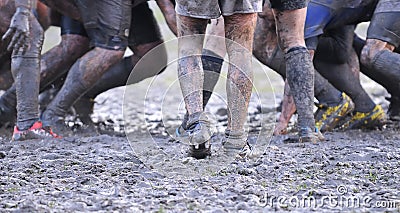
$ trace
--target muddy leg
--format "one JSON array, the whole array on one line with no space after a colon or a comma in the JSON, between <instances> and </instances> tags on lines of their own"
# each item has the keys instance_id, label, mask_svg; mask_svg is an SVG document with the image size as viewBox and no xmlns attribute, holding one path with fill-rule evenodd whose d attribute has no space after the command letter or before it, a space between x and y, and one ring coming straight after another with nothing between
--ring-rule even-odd
<instances>
[{"instance_id":1,"label":"muddy leg","mask_svg":"<svg viewBox=\"0 0 400 213\"><path fill-rule=\"evenodd\" d=\"M229 58L228 79L226 87L227 93L229 114L228 115L228 123L227 132L241 133L244 131L244 127L247 117L247 111L252 89L252 80L253 76L252 65L252 52L253 38L257 15L255 14L236 14L234 15L224 17L225 23L226 46ZM236 26L243 26L239 28Z\"/></svg>"},{"instance_id":2,"label":"muddy leg","mask_svg":"<svg viewBox=\"0 0 400 213\"><path fill-rule=\"evenodd\" d=\"M134 53L132 56L126 57L122 60L116 64L110 67L110 68L101 78L85 95L87 97L94 98L98 95L110 89L129 84L134 84L139 82L147 78L160 74L164 70L159 70L158 67L164 67L166 66L167 60L167 54L166 49L162 46L158 46L158 45L164 42L162 41L157 41L146 44L139 45L135 47L131 47ZM137 65L140 67L135 67L137 63L144 55L150 51L152 51L151 56L144 59L148 61L148 63L144 61ZM134 73L132 71L135 66ZM152 67L157 67L157 68L152 69ZM158 48L154 49L157 45Z\"/></svg>"},{"instance_id":3,"label":"muddy leg","mask_svg":"<svg viewBox=\"0 0 400 213\"><path fill-rule=\"evenodd\" d=\"M65 74L75 61L85 53L88 49L89 45L88 38L83 36L77 35L63 35L61 43L44 54L41 59L40 64L40 87L39 91L41 92L55 80ZM1 120L4 121L8 120L14 117L16 115L9 115L15 110L11 110L16 107L16 86L14 83L0 98L0 105L5 106L9 109L6 116L1 115Z\"/></svg>"},{"instance_id":4,"label":"muddy leg","mask_svg":"<svg viewBox=\"0 0 400 213\"><path fill-rule=\"evenodd\" d=\"M400 54L393 52L394 46L386 42L380 40L374 39L367 39L366 45L364 47L361 54L361 63L369 69L373 70L383 76L387 79L394 79L397 83L395 87L399 88L400 76Z\"/></svg>"},{"instance_id":5,"label":"muddy leg","mask_svg":"<svg viewBox=\"0 0 400 213\"><path fill-rule=\"evenodd\" d=\"M43 113L42 118L45 126L55 124L66 115L65 114L77 99L81 96L90 88L95 84L109 67L119 61L123 55L124 51L110 50L95 47L96 48L86 54L77 61L72 67L63 86L59 92Z\"/></svg>"},{"instance_id":6,"label":"muddy leg","mask_svg":"<svg viewBox=\"0 0 400 213\"><path fill-rule=\"evenodd\" d=\"M351 98L355 105L355 111L362 112L368 112L372 110L375 106L375 104L366 92L362 87L358 79L354 75L352 71L352 65L348 63L342 64L335 64L325 63L321 61L316 60L315 63L316 67L322 72L324 76L328 78L332 84L347 94Z\"/></svg>"},{"instance_id":7,"label":"muddy leg","mask_svg":"<svg viewBox=\"0 0 400 213\"><path fill-rule=\"evenodd\" d=\"M15 79L17 103L17 126L19 130L28 130L39 118L38 102L39 88L40 54L43 42L43 30L36 18L31 13L30 21L31 33L32 33L29 46L25 54L21 55L20 52L14 52L12 58L11 68L14 79Z\"/></svg>"},{"instance_id":8,"label":"muddy leg","mask_svg":"<svg viewBox=\"0 0 400 213\"><path fill-rule=\"evenodd\" d=\"M304 37L304 32L303 32L306 13L306 8L301 9L288 11L278 11L274 10L277 25L279 41L281 49L285 52L286 66L286 72L289 84L296 104L298 115L298 124L299 128L308 128L314 131L315 123L313 115L314 79L314 70L310 55L305 46Z\"/></svg>"},{"instance_id":9,"label":"muddy leg","mask_svg":"<svg viewBox=\"0 0 400 213\"><path fill-rule=\"evenodd\" d=\"M296 110L296 106L294 102L293 97L290 93L290 88L287 82L285 80L284 95L282 102L282 110L278 120L277 124L274 129L273 135L277 135L286 134L287 132L287 127L290 120L290 119L295 112Z\"/></svg>"},{"instance_id":10,"label":"muddy leg","mask_svg":"<svg viewBox=\"0 0 400 213\"><path fill-rule=\"evenodd\" d=\"M204 72L203 93L203 110L204 110L213 92L213 90L218 81L224 59L223 59L226 52L226 48L223 44L225 35L223 17L211 21L210 28L208 28L207 34L212 36L206 36L205 40L205 44L203 49L201 58ZM187 129L187 122L189 118L187 111L181 125L182 129Z\"/></svg>"},{"instance_id":11,"label":"muddy leg","mask_svg":"<svg viewBox=\"0 0 400 213\"><path fill-rule=\"evenodd\" d=\"M314 87L315 98L316 97L320 103L328 104L336 104L341 101L341 92L334 87L324 78L317 72L315 72ZM296 111L296 106L294 102L293 97L291 94L289 85L286 79L284 90L284 96L282 102L282 110L277 123L274 130L274 135L286 134L286 129L290 120L292 116Z\"/></svg>"},{"instance_id":12,"label":"muddy leg","mask_svg":"<svg viewBox=\"0 0 400 213\"><path fill-rule=\"evenodd\" d=\"M197 19L178 15L177 18L178 25L179 45L178 75L178 76L185 103L186 109L189 115L189 126L192 121L198 120L197 115L203 111L203 87L204 77L203 68L201 60L201 54L207 22L207 19Z\"/></svg>"}]
</instances>

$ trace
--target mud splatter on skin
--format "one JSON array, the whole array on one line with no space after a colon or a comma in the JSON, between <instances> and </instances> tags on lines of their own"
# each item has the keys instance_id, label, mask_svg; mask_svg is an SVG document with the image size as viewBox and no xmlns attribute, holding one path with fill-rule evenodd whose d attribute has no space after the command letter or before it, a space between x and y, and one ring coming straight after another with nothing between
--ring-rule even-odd
<instances>
[{"instance_id":1,"label":"mud splatter on skin","mask_svg":"<svg viewBox=\"0 0 400 213\"><path fill-rule=\"evenodd\" d=\"M228 122L227 131L238 132L243 132L247 116L247 111L252 89L252 82L253 74L251 62L254 32L257 16L254 12L254 14L236 14L224 17L226 42L227 53L228 53L230 63L228 69L228 79L226 87L228 100L228 107L229 111L228 116Z\"/></svg>"},{"instance_id":2,"label":"mud splatter on skin","mask_svg":"<svg viewBox=\"0 0 400 213\"><path fill-rule=\"evenodd\" d=\"M280 57L281 61L277 62L276 54L281 51L278 45L278 41L275 22L274 15L272 11L268 6L264 6L263 11L264 12L258 13L258 17L254 35L254 45L253 52L254 56L264 64L267 65L278 72L285 77L285 73L279 72L279 68L284 57Z\"/></svg>"},{"instance_id":3,"label":"mud splatter on skin","mask_svg":"<svg viewBox=\"0 0 400 213\"><path fill-rule=\"evenodd\" d=\"M306 8L301 9L288 11L281 11L273 10L275 17L277 28L277 32L278 36L279 44L282 50L286 53L290 48L300 46L305 46L304 33L304 27L306 15Z\"/></svg>"},{"instance_id":4,"label":"mud splatter on skin","mask_svg":"<svg viewBox=\"0 0 400 213\"><path fill-rule=\"evenodd\" d=\"M255 38L255 44L253 52L257 58L265 64L273 69L277 72L283 77L286 78L286 67L284 58L282 50L279 48L277 39L276 28L273 11L267 7L269 6L264 6L264 11L259 16L256 29ZM282 134L286 132L286 128L291 117L296 110L295 104L291 95L289 86L287 85L287 81L285 81L285 88L282 106L282 111L278 120L278 122L275 128L274 133L276 135ZM321 80L319 81L327 82L319 74L316 79L316 81ZM283 17L288 14L278 14L282 21L282 15ZM281 36L287 36L287 30L285 34L281 34ZM328 85L331 89L336 90L330 85ZM322 89L320 88L313 88L316 89Z\"/></svg>"},{"instance_id":5,"label":"mud splatter on skin","mask_svg":"<svg viewBox=\"0 0 400 213\"><path fill-rule=\"evenodd\" d=\"M164 16L169 28L176 36L178 35L177 24L176 16L175 7L170 0L156 0L157 4L161 10Z\"/></svg>"},{"instance_id":6,"label":"mud splatter on skin","mask_svg":"<svg viewBox=\"0 0 400 213\"><path fill-rule=\"evenodd\" d=\"M76 35L63 35L61 43L44 54L41 59L40 74L40 85L39 92L43 92L50 84L67 72L76 60L89 50L89 42L87 37ZM16 88L14 83L1 97L0 100L10 108L15 108L17 104L16 101ZM6 119L1 121L6 122Z\"/></svg>"},{"instance_id":7,"label":"mud splatter on skin","mask_svg":"<svg viewBox=\"0 0 400 213\"><path fill-rule=\"evenodd\" d=\"M366 43L363 49L362 50L360 59L362 64L370 68L373 63L373 60L374 58L380 51L385 50L393 51L395 48L394 46L386 42L376 39L367 39Z\"/></svg>"},{"instance_id":8,"label":"mud splatter on skin","mask_svg":"<svg viewBox=\"0 0 400 213\"><path fill-rule=\"evenodd\" d=\"M355 50L350 50L350 56L349 61L343 64L336 64L326 63L322 60L315 60L314 62L315 66L321 73L325 77L330 81L333 86L344 92L351 98L355 105L355 111L360 112L368 112L372 110L375 106L375 104L363 88L360 83L360 79L358 78L359 68L359 64L357 56L354 51Z\"/></svg>"},{"instance_id":9,"label":"mud splatter on skin","mask_svg":"<svg viewBox=\"0 0 400 213\"><path fill-rule=\"evenodd\" d=\"M282 53L278 46L278 44L283 51L286 52L291 48L300 46L305 47L304 34L305 8L303 9L290 11L281 11L273 10L264 7L264 12L260 14L260 16L256 30L255 41L255 49L253 50L257 58L267 65L274 69L284 77L287 75L298 76L295 80L295 84L304 85L300 88L296 88L295 92L300 93L306 91L306 94L300 95L304 98L298 98L296 101L297 105L302 105L304 109L298 113L307 115L305 117L299 116L299 120L303 120L308 126L313 127L312 102L308 101L304 102L303 101L313 99L313 85L313 67L308 65L300 64L304 62L296 61L291 63L292 68L284 69L289 64L285 64ZM275 130L274 129L274 134L278 134L281 132L285 132L285 129L290 118L295 111L296 107L290 94L289 86L285 86L285 90L282 113ZM309 69L306 73L300 74L304 69ZM310 60L307 64L311 64L311 57ZM277 23L277 28L275 28L275 22ZM275 38L279 38L277 43ZM275 16L275 21L273 19ZM303 99L308 96L308 98Z\"/></svg>"},{"instance_id":10,"label":"mud splatter on skin","mask_svg":"<svg viewBox=\"0 0 400 213\"><path fill-rule=\"evenodd\" d=\"M155 76L163 72L165 70L159 70L158 67L162 67L166 66L167 62L167 54L166 50L164 46L157 46L164 42L160 40L153 42L147 43L134 46L129 46L134 54L130 56L125 58L116 64L110 67L110 68L85 95L85 96L90 98L94 98L101 93L113 88L126 85L134 84L139 82L147 78ZM147 53L151 50L151 59L148 55L144 60L150 61L146 63L142 62L136 66L138 61ZM135 67L134 72L131 76L131 70Z\"/></svg>"},{"instance_id":11,"label":"mud splatter on skin","mask_svg":"<svg viewBox=\"0 0 400 213\"><path fill-rule=\"evenodd\" d=\"M289 85L286 79L285 83L284 92L284 96L282 100L282 109L277 123L274 129L273 134L274 135L279 135L286 134L287 132L287 127L290 120L292 116L295 112L296 110L296 106L294 102L293 96L290 93L290 89Z\"/></svg>"},{"instance_id":12,"label":"mud splatter on skin","mask_svg":"<svg viewBox=\"0 0 400 213\"><path fill-rule=\"evenodd\" d=\"M177 18L178 25L179 47L178 74L180 84L183 96L185 100L185 105L188 112L189 116L195 113L203 111L203 90L204 74L201 59L201 55L203 46L204 36L207 24L207 19L197 19L178 15ZM183 36L191 36L189 37L181 37Z\"/></svg>"},{"instance_id":13,"label":"mud splatter on skin","mask_svg":"<svg viewBox=\"0 0 400 213\"><path fill-rule=\"evenodd\" d=\"M89 39L86 37L78 35L62 35L62 39L60 44L50 50L42 56L41 65L42 66L41 73L41 89L49 85L56 77L61 75L70 69L74 62L89 50Z\"/></svg>"},{"instance_id":14,"label":"mud splatter on skin","mask_svg":"<svg viewBox=\"0 0 400 213\"><path fill-rule=\"evenodd\" d=\"M59 140L35 140L10 144L8 139L3 136L0 140L0 191L0 206L6 211L114 211L118 209L122 211L161 211L181 212L191 209L195 211L239 211L258 212L287 211L310 212L311 208L266 206L265 196L284 196L289 198L293 196L312 195L321 201L323 196L341 196L337 191L337 186L344 185L348 190L344 198L353 197L364 198L369 195L374 200L398 200L399 193L398 186L400 170L399 161L400 157L399 126L381 131L358 131L336 132L326 135L328 143L313 144L308 142L302 146L281 143L278 137L265 149L265 153L255 163L241 162L226 164L228 168L218 172L210 172L200 178L184 178L164 176L140 162L125 137L114 137L105 135L86 137L80 134ZM115 105L119 100L121 90L113 90L102 95L108 101L97 109L95 117L104 113L114 112ZM179 143L172 142L158 132L153 135L168 151L180 153ZM143 132L135 132L133 136L144 143L154 143L147 131L156 132L160 125L156 129L144 127ZM382 209L362 207L357 208L344 206L335 208L336 211L382 211ZM144 112L136 100L131 100L127 107L133 116ZM189 167L214 163L210 158L202 161L182 158ZM184 169L172 164L173 167L167 169L183 175ZM154 103L159 102L159 92L155 92L148 100ZM142 126L142 121L137 119L131 119L131 126ZM145 92L148 85L137 85L136 91ZM332 208L325 206L315 211L322 212L331 212ZM211 105L212 109L225 108L225 104ZM270 120L274 120L275 112L265 114ZM166 113L173 117L176 112L174 108ZM171 104L180 99L177 94L175 99L165 104ZM260 143L267 141L267 137L259 137ZM167 119L178 125L179 120ZM157 114L158 110L153 109L148 112ZM173 76L174 72L167 72L166 76Z\"/></svg>"},{"instance_id":15,"label":"mud splatter on skin","mask_svg":"<svg viewBox=\"0 0 400 213\"><path fill-rule=\"evenodd\" d=\"M75 101L80 97L101 78L105 71L107 71L110 66L118 62L122 57L124 52L122 51L108 50L100 48L96 48L87 53L76 62L72 67L63 86L60 91L48 106L43 114L43 120L46 125L54 124L55 120L65 116L65 114Z\"/></svg>"},{"instance_id":16,"label":"mud splatter on skin","mask_svg":"<svg viewBox=\"0 0 400 213\"><path fill-rule=\"evenodd\" d=\"M289 84L293 92L292 92L299 116L298 119L299 127L309 127L314 130L313 104L314 92L314 70L310 54L305 47L304 34L304 27L306 15L306 8L296 10L282 11L272 10L274 11L277 27L277 32L281 49L285 52L286 68L286 72ZM295 50L288 53L289 50L295 47L302 47L302 49Z\"/></svg>"}]
</instances>

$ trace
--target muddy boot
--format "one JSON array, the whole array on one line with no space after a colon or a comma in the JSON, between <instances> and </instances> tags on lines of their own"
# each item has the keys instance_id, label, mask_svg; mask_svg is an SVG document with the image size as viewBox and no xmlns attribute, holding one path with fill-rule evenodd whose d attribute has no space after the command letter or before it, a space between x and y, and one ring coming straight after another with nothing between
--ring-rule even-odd
<instances>
[{"instance_id":1,"label":"muddy boot","mask_svg":"<svg viewBox=\"0 0 400 213\"><path fill-rule=\"evenodd\" d=\"M321 132L316 127L313 131L311 128L307 127L302 127L304 128L300 128L299 133L299 142L309 142L316 143L322 141L326 140L325 139Z\"/></svg>"},{"instance_id":2,"label":"muddy boot","mask_svg":"<svg viewBox=\"0 0 400 213\"><path fill-rule=\"evenodd\" d=\"M48 128L43 127L42 123L40 121L36 121L30 128L26 130L21 130L16 126L15 125L13 134L12 138L12 141L21 141L33 139L55 138L61 138L61 137L54 133L51 128L47 127Z\"/></svg>"},{"instance_id":3,"label":"muddy boot","mask_svg":"<svg viewBox=\"0 0 400 213\"><path fill-rule=\"evenodd\" d=\"M342 127L344 130L355 129L377 129L375 128L381 129L386 123L387 122L386 115L381 105L376 105L371 111L367 112L353 112L352 115L348 121L344 123Z\"/></svg>"},{"instance_id":4,"label":"muddy boot","mask_svg":"<svg viewBox=\"0 0 400 213\"><path fill-rule=\"evenodd\" d=\"M234 155L236 159L245 159L251 157L251 156L253 152L253 147L249 144L247 140L247 136L242 132L234 133L230 131L226 131L225 133L225 137L223 138L221 142L223 147L225 151L228 155Z\"/></svg>"},{"instance_id":5,"label":"muddy boot","mask_svg":"<svg viewBox=\"0 0 400 213\"><path fill-rule=\"evenodd\" d=\"M351 99L344 93L342 93L341 98L339 102L334 104L318 104L317 106L318 108L315 114L316 126L321 132L328 131L332 131L340 122L342 120L349 114L354 110L354 105Z\"/></svg>"},{"instance_id":6,"label":"muddy boot","mask_svg":"<svg viewBox=\"0 0 400 213\"><path fill-rule=\"evenodd\" d=\"M211 155L211 138L213 134L210 127L211 125L208 119L204 114L200 113L195 113L197 114L189 115L188 128L187 133L188 131L189 145L190 147L188 155L197 159L202 159L206 157Z\"/></svg>"},{"instance_id":7,"label":"muddy boot","mask_svg":"<svg viewBox=\"0 0 400 213\"><path fill-rule=\"evenodd\" d=\"M187 137L188 135L187 131L188 127L187 128L188 116L189 118L188 113L185 113L184 118L182 121L181 125L178 125L180 126L176 128L175 133L175 137L179 138L183 137Z\"/></svg>"}]
</instances>

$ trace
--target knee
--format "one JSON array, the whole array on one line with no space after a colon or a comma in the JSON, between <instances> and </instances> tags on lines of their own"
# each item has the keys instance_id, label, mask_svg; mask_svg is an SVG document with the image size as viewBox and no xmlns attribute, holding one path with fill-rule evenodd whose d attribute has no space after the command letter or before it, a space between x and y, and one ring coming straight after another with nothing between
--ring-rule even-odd
<instances>
[{"instance_id":1,"label":"knee","mask_svg":"<svg viewBox=\"0 0 400 213\"><path fill-rule=\"evenodd\" d=\"M371 68L372 65L373 67L373 63L374 59L379 52L374 46L375 45L367 44L366 44L363 49L362 48L360 60L361 64L369 68Z\"/></svg>"},{"instance_id":2,"label":"knee","mask_svg":"<svg viewBox=\"0 0 400 213\"><path fill-rule=\"evenodd\" d=\"M379 40L373 39L368 39L364 47L361 52L361 55L360 60L361 64L369 68L371 68L372 67L375 60L379 55L385 51L392 51L392 49L388 48L388 47L387 43Z\"/></svg>"},{"instance_id":3,"label":"knee","mask_svg":"<svg viewBox=\"0 0 400 213\"><path fill-rule=\"evenodd\" d=\"M63 55L69 56L70 57L76 59L80 57L86 52L89 50L89 40L87 37L79 35L69 34L67 34L62 36L62 40L60 44L61 48L62 46Z\"/></svg>"},{"instance_id":4,"label":"knee","mask_svg":"<svg viewBox=\"0 0 400 213\"><path fill-rule=\"evenodd\" d=\"M125 51L117 50L112 50L99 47L95 47L91 52L92 52L91 56L94 57L103 58L112 64L113 64L122 59L124 55Z\"/></svg>"}]
</instances>

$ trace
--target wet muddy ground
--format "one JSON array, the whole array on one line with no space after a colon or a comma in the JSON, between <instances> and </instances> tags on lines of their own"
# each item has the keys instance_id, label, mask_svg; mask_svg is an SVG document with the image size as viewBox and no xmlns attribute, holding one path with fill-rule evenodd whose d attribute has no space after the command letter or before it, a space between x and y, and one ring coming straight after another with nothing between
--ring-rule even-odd
<instances>
[{"instance_id":1,"label":"wet muddy ground","mask_svg":"<svg viewBox=\"0 0 400 213\"><path fill-rule=\"evenodd\" d=\"M262 212L278 211L317 212L344 211L357 212L386 211L400 212L400 143L399 124L391 123L385 130L334 132L325 134L327 141L316 144L283 143L286 136L270 137L277 115L275 110L281 98L283 81L270 71L266 73L271 81L266 81L267 77L261 70L256 70L255 89L250 106L248 125L252 142L257 148L256 157L244 162L222 157L218 153L219 139L226 126L226 111L224 101L224 82L220 80L216 90L218 94L212 98L207 109L212 114L217 133L213 140L213 156L202 161L186 157L187 146L174 140L174 130L179 125L184 113L179 86L176 81L176 67L172 66L157 79L150 79L129 87L124 100L124 88L118 88L100 95L96 100L93 120L97 125L97 132L91 131L76 132L76 136L55 140L36 140L10 143L11 129L0 129L0 211L42 212L79 211L108 211L197 212L253 211ZM386 92L374 83L363 79L363 84L376 103L383 104L387 110L387 103L384 99Z\"/></svg>"},{"instance_id":2,"label":"wet muddy ground","mask_svg":"<svg viewBox=\"0 0 400 213\"><path fill-rule=\"evenodd\" d=\"M64 138L59 140L39 140L10 143L10 129L2 130L2 136L0 140L0 208L4 211L87 211L94 210L111 211L115 210L164 212L173 211L211 211L215 212L244 210L249 211L293 210L302 212L315 211L347 210L352 211L400 211L400 145L399 124L392 124L382 131L354 131L326 133L327 141L316 144L303 144L283 143L284 137L270 137L276 116L274 100L266 98L260 102L269 103L257 108L259 101L253 98L249 113L249 126L253 144L257 135L258 157L245 162L232 162L215 154L210 159L198 160L186 157L185 152L187 146L173 139L173 132L183 115L180 94L173 89L176 95L168 95L168 83L150 89L150 80L131 87L136 94L147 94L143 100L139 96L132 96L123 104L124 89L120 88L110 91L97 98L93 120L97 122L102 133L92 132ZM214 115L216 130L220 133L213 140L213 150L218 149L218 139L226 125L226 111L220 97L211 100L208 110ZM166 74L159 81L167 82L174 77ZM126 128L128 137L122 134L122 128ZM161 147L161 151L166 155L161 156L157 147ZM115 131L113 135L103 133ZM378 100L384 100L380 97L373 96ZM223 89L223 81L218 84ZM380 92L370 90L371 94ZM124 104L124 115L121 111Z\"/></svg>"}]
</instances>

